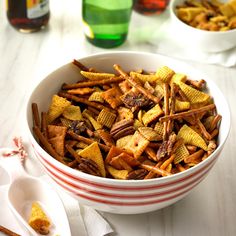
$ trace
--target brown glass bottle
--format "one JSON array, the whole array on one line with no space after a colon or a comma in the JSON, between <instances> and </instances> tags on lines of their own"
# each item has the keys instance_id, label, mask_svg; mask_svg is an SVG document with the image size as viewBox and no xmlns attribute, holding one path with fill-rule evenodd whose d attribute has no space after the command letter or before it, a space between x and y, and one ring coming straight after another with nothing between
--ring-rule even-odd
<instances>
[{"instance_id":1,"label":"brown glass bottle","mask_svg":"<svg viewBox=\"0 0 236 236\"><path fill-rule=\"evenodd\" d=\"M11 25L15 28L22 32L32 32L40 30L48 24L50 12L49 14L49 1L47 0L7 0L7 17Z\"/></svg>"},{"instance_id":2,"label":"brown glass bottle","mask_svg":"<svg viewBox=\"0 0 236 236\"><path fill-rule=\"evenodd\" d=\"M166 8L168 6L169 0L134 0L134 7L133 7L136 12L147 15L155 14L159 14L163 12Z\"/></svg>"}]
</instances>

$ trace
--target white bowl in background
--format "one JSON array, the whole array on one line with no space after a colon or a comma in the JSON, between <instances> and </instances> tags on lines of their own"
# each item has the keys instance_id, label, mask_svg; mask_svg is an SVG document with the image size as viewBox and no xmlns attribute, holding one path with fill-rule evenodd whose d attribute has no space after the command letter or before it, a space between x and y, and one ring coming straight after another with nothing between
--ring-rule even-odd
<instances>
[{"instance_id":1,"label":"white bowl in background","mask_svg":"<svg viewBox=\"0 0 236 236\"><path fill-rule=\"evenodd\" d=\"M219 52L227 50L232 48L236 46L236 29L231 30L227 31L208 31L195 28L185 23L178 18L175 12L176 6L184 4L184 0L172 0L170 3L170 11L172 27L173 35L176 39L183 43L188 45L188 47L197 48L200 50L208 52ZM223 2L227 2L222 0L221 0Z\"/></svg>"},{"instance_id":2,"label":"white bowl in background","mask_svg":"<svg viewBox=\"0 0 236 236\"><path fill-rule=\"evenodd\" d=\"M146 180L119 180L99 177L87 174L70 168L59 162L47 153L38 143L34 137L32 130L33 123L32 118L31 104L34 102L38 103L39 112L48 110L52 95L57 93L60 89L63 83L72 83L78 81L81 77L78 68L71 63L65 65L51 73L36 86L29 97L27 105L26 118L27 125L26 130L35 154L47 173L63 190L71 195L81 203L102 211L123 214L132 214L148 212L160 209L176 202L185 196L198 184L202 181L209 172L215 163L223 147L228 135L230 127L230 112L225 98L217 86L206 76L186 64L173 59L155 54L135 52L113 52L98 54L79 59L79 61L89 67L97 68L99 71L114 72L112 68L113 64L120 64L125 71L133 70L142 68L148 71L154 71L159 67L164 65L168 66L177 72L185 73L192 79L196 80L205 78L209 92L213 97L219 114L223 116L221 123L218 141L218 146L214 153L199 164L183 172L171 176Z\"/></svg>"}]
</instances>

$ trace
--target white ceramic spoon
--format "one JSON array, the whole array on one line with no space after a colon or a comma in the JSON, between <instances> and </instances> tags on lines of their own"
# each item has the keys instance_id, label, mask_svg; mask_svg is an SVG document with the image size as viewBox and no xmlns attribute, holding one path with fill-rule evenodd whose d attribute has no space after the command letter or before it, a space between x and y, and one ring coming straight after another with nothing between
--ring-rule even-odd
<instances>
[{"instance_id":1,"label":"white ceramic spoon","mask_svg":"<svg viewBox=\"0 0 236 236\"><path fill-rule=\"evenodd\" d=\"M46 214L52 222L52 227L50 228L50 232L47 236L56 236L54 235L63 236L71 236L71 233L66 213L63 205L59 197L52 187L47 184L41 180L37 178L29 176L24 170L20 160L20 157L17 155L7 157L3 157L3 153L6 153L12 150L3 148L4 149L0 149L0 164L8 173L10 177L10 182L8 190L8 200L9 206L12 211L20 222L27 228L31 235L36 236L42 235L34 231L27 222L30 214L31 206L32 202L39 202Z\"/></svg>"}]
</instances>

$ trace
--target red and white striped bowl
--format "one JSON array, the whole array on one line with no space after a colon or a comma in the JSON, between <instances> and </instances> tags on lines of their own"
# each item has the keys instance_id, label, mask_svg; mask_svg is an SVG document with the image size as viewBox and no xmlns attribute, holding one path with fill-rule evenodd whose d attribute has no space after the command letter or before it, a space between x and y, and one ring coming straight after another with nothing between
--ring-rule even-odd
<instances>
[{"instance_id":1,"label":"red and white striped bowl","mask_svg":"<svg viewBox=\"0 0 236 236\"><path fill-rule=\"evenodd\" d=\"M33 91L28 101L26 118L27 122L27 131L35 154L49 176L64 190L75 198L81 203L103 211L122 214L132 214L148 212L160 209L176 202L185 196L198 184L204 179L215 163L221 151L229 133L230 125L230 114L228 105L223 95L214 83L204 75L185 64L169 58L154 54L134 52L113 52L98 54L80 59L82 63L90 67L96 68L102 71L112 71L112 65L116 63L121 65L126 70L133 70L142 68L148 71L154 71L162 65L166 65L178 72L187 74L190 78L195 80L204 78L207 82L209 92L213 97L219 114L223 116L221 124L217 150L211 156L199 164L186 171L170 176L161 178L146 180L117 180L92 176L70 168L57 161L41 148L35 139L32 132L32 120L31 103L37 101L40 111L47 111L50 101L52 95L57 93L64 82L71 83L79 80L80 78L77 68L70 63L56 70L39 83Z\"/></svg>"}]
</instances>

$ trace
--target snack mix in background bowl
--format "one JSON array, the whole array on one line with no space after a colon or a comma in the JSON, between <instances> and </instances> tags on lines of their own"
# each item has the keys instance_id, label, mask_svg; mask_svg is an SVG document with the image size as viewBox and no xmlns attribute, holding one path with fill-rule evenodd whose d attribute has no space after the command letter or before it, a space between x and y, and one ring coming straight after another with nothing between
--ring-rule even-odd
<instances>
[{"instance_id":1,"label":"snack mix in background bowl","mask_svg":"<svg viewBox=\"0 0 236 236\"><path fill-rule=\"evenodd\" d=\"M199 48L201 50L209 52L218 52L227 50L236 46L236 40L235 42L236 32L236 0L230 0L226 1L220 0L207 1L203 0L172 0L170 6L170 8L172 23L173 30L178 31L177 39L183 43L186 43L190 46Z\"/></svg>"},{"instance_id":2,"label":"snack mix in background bowl","mask_svg":"<svg viewBox=\"0 0 236 236\"><path fill-rule=\"evenodd\" d=\"M32 92L27 104L27 129L34 152L48 175L65 191L84 204L99 210L115 213L126 214L133 214L153 211L169 205L183 198L199 183L203 180L215 163L225 143L230 127L230 114L226 100L215 84L203 74L187 65L172 59L155 54L132 52L115 52L98 54L80 59L61 67L46 77Z\"/></svg>"}]
</instances>

